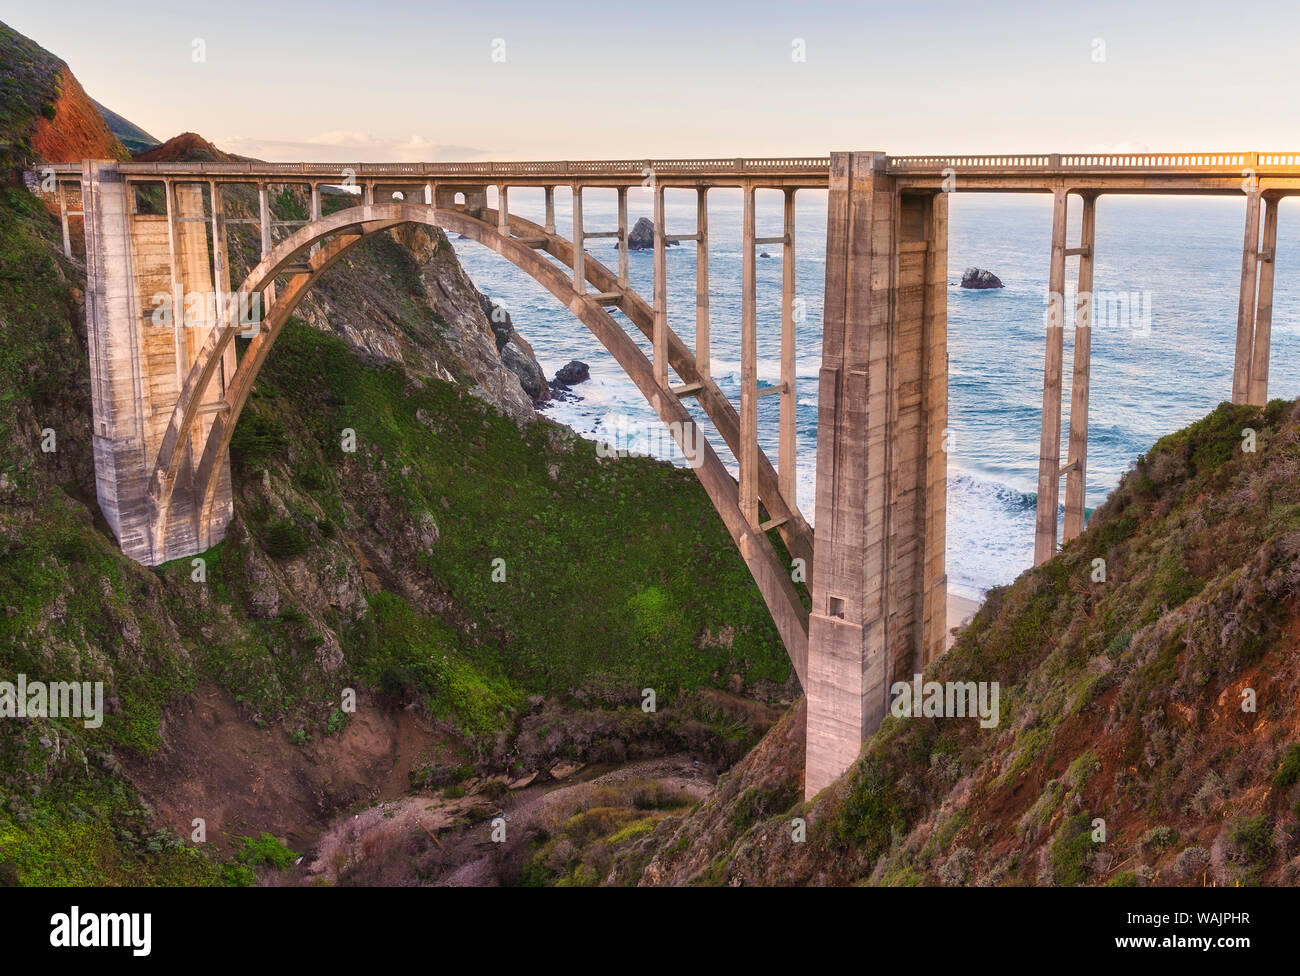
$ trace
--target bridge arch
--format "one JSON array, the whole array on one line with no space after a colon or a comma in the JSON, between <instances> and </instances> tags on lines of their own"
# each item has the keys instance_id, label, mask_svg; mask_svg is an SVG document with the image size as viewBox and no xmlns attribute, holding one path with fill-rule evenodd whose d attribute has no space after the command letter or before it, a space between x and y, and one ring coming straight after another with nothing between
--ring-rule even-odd
<instances>
[{"instance_id":1,"label":"bridge arch","mask_svg":"<svg viewBox=\"0 0 1300 976\"><path fill-rule=\"evenodd\" d=\"M204 524L212 518L217 486L235 426L257 376L283 326L322 275L358 243L402 224L424 224L462 235L494 250L544 286L587 327L619 364L684 449L697 444L700 456L693 468L756 581L801 682L805 681L808 646L808 614L793 584L789 568L778 555L762 526L752 525L740 507L737 485L679 397L656 380L653 364L605 308L612 298L644 333L652 328L653 312L648 304L600 263L587 256L583 273L600 292L579 291L570 276L538 253L540 239L546 251L566 263L574 261L573 244L526 220L510 217L504 234L498 220L463 211L395 201L347 208L304 225L264 256L238 288L238 302L269 293L277 276L291 274L289 286L279 291L264 312L262 324L226 385L225 394L199 453L196 481ZM185 449L191 440L201 399L227 348L242 328L228 316L209 336L184 382L149 478L152 527L160 548ZM696 366L693 355L676 335L669 334L669 362L686 383L698 387L699 402L733 452L739 440L739 417L725 396ZM812 567L812 532L796 508L779 494L775 469L760 453L759 493L792 555Z\"/></svg>"}]
</instances>

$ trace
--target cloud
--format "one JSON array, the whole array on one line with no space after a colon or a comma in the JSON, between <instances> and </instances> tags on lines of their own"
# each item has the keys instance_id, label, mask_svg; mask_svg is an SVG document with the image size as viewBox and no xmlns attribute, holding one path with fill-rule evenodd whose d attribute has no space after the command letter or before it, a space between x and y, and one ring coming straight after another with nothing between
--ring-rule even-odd
<instances>
[{"instance_id":1,"label":"cloud","mask_svg":"<svg viewBox=\"0 0 1300 976\"><path fill-rule=\"evenodd\" d=\"M283 140L241 135L228 136L218 143L219 148L240 155L271 161L356 162L423 162L485 158L488 152L479 148L453 144L440 144L414 133L407 139L380 138L371 134L347 130L338 130L318 134L302 140Z\"/></svg>"}]
</instances>

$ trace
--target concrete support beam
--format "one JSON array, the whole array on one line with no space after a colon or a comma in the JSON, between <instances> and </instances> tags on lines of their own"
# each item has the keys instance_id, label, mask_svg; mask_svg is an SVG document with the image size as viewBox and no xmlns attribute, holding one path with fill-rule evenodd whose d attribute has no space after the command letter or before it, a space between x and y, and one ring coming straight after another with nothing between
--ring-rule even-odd
<instances>
[{"instance_id":1,"label":"concrete support beam","mask_svg":"<svg viewBox=\"0 0 1300 976\"><path fill-rule=\"evenodd\" d=\"M1259 260L1257 299L1254 320L1252 358L1248 392L1248 402L1260 406L1267 404L1271 338L1271 326L1276 259L1279 197L1273 193L1264 197L1265 209L1263 239Z\"/></svg>"},{"instance_id":2,"label":"concrete support beam","mask_svg":"<svg viewBox=\"0 0 1300 976\"><path fill-rule=\"evenodd\" d=\"M1244 403L1248 401L1250 389L1250 373L1252 368L1259 240L1260 192L1257 184L1253 181L1247 193L1245 227L1239 297L1239 304L1232 392L1232 403Z\"/></svg>"},{"instance_id":3,"label":"concrete support beam","mask_svg":"<svg viewBox=\"0 0 1300 976\"><path fill-rule=\"evenodd\" d=\"M884 154L838 153L831 156L827 235L826 295L819 393L816 533L806 688L808 704L806 796L813 796L844 772L856 759L862 743L886 715L891 682L908 679L942 650L946 616L946 577L943 572L946 483L947 363L946 340L947 201L943 192L903 193L885 170Z\"/></svg>"},{"instance_id":4,"label":"concrete support beam","mask_svg":"<svg viewBox=\"0 0 1300 976\"><path fill-rule=\"evenodd\" d=\"M261 239L260 246L260 255L263 259L270 253L274 245L272 230L272 215L268 197L268 190L266 184L259 184L258 189L259 218ZM263 294L263 308L269 308L275 301L275 284L273 280L267 284Z\"/></svg>"},{"instance_id":5,"label":"concrete support beam","mask_svg":"<svg viewBox=\"0 0 1300 976\"><path fill-rule=\"evenodd\" d=\"M510 236L509 221L508 186L503 184L498 186L498 232L505 236Z\"/></svg>"},{"instance_id":6,"label":"concrete support beam","mask_svg":"<svg viewBox=\"0 0 1300 976\"><path fill-rule=\"evenodd\" d=\"M1068 194L1064 187L1058 187L1054 192L1051 254L1045 343L1043 409L1041 418L1040 461L1038 483L1034 563L1039 565L1051 559L1056 554L1059 499L1064 317L1067 211Z\"/></svg>"},{"instance_id":7,"label":"concrete support beam","mask_svg":"<svg viewBox=\"0 0 1300 976\"><path fill-rule=\"evenodd\" d=\"M700 375L707 379L710 375L710 307L709 284L708 227L707 188L701 187L697 189L697 224L696 239L697 243L696 276L696 334L695 355Z\"/></svg>"},{"instance_id":8,"label":"concrete support beam","mask_svg":"<svg viewBox=\"0 0 1300 976\"><path fill-rule=\"evenodd\" d=\"M741 511L751 526L759 526L759 500L757 484L758 434L757 409L757 334L756 319L755 188L751 183L743 188L741 355L741 373L739 414L740 430L738 459L739 475L739 502Z\"/></svg>"},{"instance_id":9,"label":"concrete support beam","mask_svg":"<svg viewBox=\"0 0 1300 976\"><path fill-rule=\"evenodd\" d=\"M797 494L796 355L795 328L796 275L795 252L795 189L789 188L784 191L784 228L783 255L780 412L778 446L778 478L780 494L793 504Z\"/></svg>"},{"instance_id":10,"label":"concrete support beam","mask_svg":"<svg viewBox=\"0 0 1300 976\"><path fill-rule=\"evenodd\" d=\"M311 188L310 220L314 222L320 220L322 215L322 205L320 184L312 183ZM320 248L320 243L315 243L310 246L309 254L313 257L317 254Z\"/></svg>"},{"instance_id":11,"label":"concrete support beam","mask_svg":"<svg viewBox=\"0 0 1300 976\"><path fill-rule=\"evenodd\" d=\"M544 226L546 234L556 234L554 193L555 186L544 186L545 209Z\"/></svg>"},{"instance_id":12,"label":"concrete support beam","mask_svg":"<svg viewBox=\"0 0 1300 976\"><path fill-rule=\"evenodd\" d=\"M220 184L210 181L209 186L211 213L211 229L213 286L218 298L215 304L216 325L221 325L227 314L226 303L221 299L229 290L229 271L226 246L223 207L223 197Z\"/></svg>"},{"instance_id":13,"label":"concrete support beam","mask_svg":"<svg viewBox=\"0 0 1300 976\"><path fill-rule=\"evenodd\" d=\"M618 245L619 247L617 280L620 287L626 288L629 284L629 266L627 232L627 187L618 187L617 194Z\"/></svg>"},{"instance_id":14,"label":"concrete support beam","mask_svg":"<svg viewBox=\"0 0 1300 976\"><path fill-rule=\"evenodd\" d=\"M1092 301L1095 239L1096 194L1086 194L1083 198L1080 257L1078 279L1073 356L1073 380L1071 394L1063 540L1068 541L1078 536L1085 529L1088 420L1090 385L1090 356L1093 307Z\"/></svg>"},{"instance_id":15,"label":"concrete support beam","mask_svg":"<svg viewBox=\"0 0 1300 976\"><path fill-rule=\"evenodd\" d=\"M668 330L667 313L667 284L664 191L663 187L656 185L654 189L653 220L654 225L653 254L654 325L652 335L652 360L655 379L662 388L669 389L668 374L667 334Z\"/></svg>"},{"instance_id":16,"label":"concrete support beam","mask_svg":"<svg viewBox=\"0 0 1300 976\"><path fill-rule=\"evenodd\" d=\"M585 261L583 217L583 202L581 186L575 184L572 189L572 222L573 244L573 281L575 290L580 294L585 293L586 289Z\"/></svg>"},{"instance_id":17,"label":"concrete support beam","mask_svg":"<svg viewBox=\"0 0 1300 976\"><path fill-rule=\"evenodd\" d=\"M66 189L62 184L56 183L55 191L59 197L60 216L63 251L65 257L70 259L72 255L68 210L66 198Z\"/></svg>"}]
</instances>

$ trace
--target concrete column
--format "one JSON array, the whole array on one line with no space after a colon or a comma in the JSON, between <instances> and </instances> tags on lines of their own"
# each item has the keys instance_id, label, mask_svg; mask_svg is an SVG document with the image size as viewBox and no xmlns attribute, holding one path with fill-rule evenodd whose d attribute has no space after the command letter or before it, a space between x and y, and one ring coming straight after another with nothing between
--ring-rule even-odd
<instances>
[{"instance_id":1,"label":"concrete column","mask_svg":"<svg viewBox=\"0 0 1300 976\"><path fill-rule=\"evenodd\" d=\"M699 186L697 195L696 341L695 353L697 368L702 378L707 380L710 375L710 316L707 189Z\"/></svg>"},{"instance_id":2,"label":"concrete column","mask_svg":"<svg viewBox=\"0 0 1300 976\"><path fill-rule=\"evenodd\" d=\"M585 270L585 261L582 194L581 186L576 185L572 188L573 258L573 278L575 290L582 294L586 293Z\"/></svg>"},{"instance_id":3,"label":"concrete column","mask_svg":"<svg viewBox=\"0 0 1300 976\"><path fill-rule=\"evenodd\" d=\"M71 258L72 254L66 193L64 186L56 181L55 190L59 199L63 252L66 258Z\"/></svg>"},{"instance_id":4,"label":"concrete column","mask_svg":"<svg viewBox=\"0 0 1300 976\"><path fill-rule=\"evenodd\" d=\"M91 380L96 489L100 508L126 555L147 564L151 557L146 463L140 447L144 435L143 394L139 369L140 357L134 289L129 286L132 277L129 192L116 163L85 161L82 179L87 268L87 325Z\"/></svg>"},{"instance_id":5,"label":"concrete column","mask_svg":"<svg viewBox=\"0 0 1300 976\"><path fill-rule=\"evenodd\" d=\"M1250 373L1252 367L1258 257L1260 194L1257 184L1253 182L1247 196L1245 229L1239 297L1239 305L1232 393L1232 403L1246 403L1249 397Z\"/></svg>"},{"instance_id":6,"label":"concrete column","mask_svg":"<svg viewBox=\"0 0 1300 976\"><path fill-rule=\"evenodd\" d=\"M310 220L314 222L319 221L322 217L322 206L320 185L312 182L311 187L311 201ZM320 243L313 243L309 250L309 254L312 258L317 254L320 248Z\"/></svg>"},{"instance_id":7,"label":"concrete column","mask_svg":"<svg viewBox=\"0 0 1300 976\"><path fill-rule=\"evenodd\" d=\"M743 201L741 353L741 379L739 421L739 502L741 511L752 526L759 526L759 503L757 483L758 452L757 392L756 268L756 236L755 187L750 183L743 189Z\"/></svg>"},{"instance_id":8,"label":"concrete column","mask_svg":"<svg viewBox=\"0 0 1300 976\"><path fill-rule=\"evenodd\" d=\"M498 188L498 231L502 236L510 237L509 220L508 195L508 187L501 184Z\"/></svg>"},{"instance_id":9,"label":"concrete column","mask_svg":"<svg viewBox=\"0 0 1300 976\"><path fill-rule=\"evenodd\" d=\"M1259 258L1258 284L1248 402L1261 406L1267 404L1271 337L1271 325L1276 258L1279 196L1270 194L1264 198L1265 208L1263 241Z\"/></svg>"},{"instance_id":10,"label":"concrete column","mask_svg":"<svg viewBox=\"0 0 1300 976\"><path fill-rule=\"evenodd\" d=\"M618 187L617 192L617 212L619 249L618 262L618 282L620 286L626 288L629 283L629 268L627 232L627 187Z\"/></svg>"},{"instance_id":11,"label":"concrete column","mask_svg":"<svg viewBox=\"0 0 1300 976\"><path fill-rule=\"evenodd\" d=\"M556 233L555 211L554 200L554 186L546 186L544 189L545 203L545 222L544 226L546 234L553 235Z\"/></svg>"},{"instance_id":12,"label":"concrete column","mask_svg":"<svg viewBox=\"0 0 1300 976\"><path fill-rule=\"evenodd\" d=\"M211 212L211 219L213 274L213 287L217 297L215 312L215 325L220 326L225 319L228 309L224 298L229 289L229 273L227 261L223 207L223 196L219 184L214 181L209 181Z\"/></svg>"},{"instance_id":13,"label":"concrete column","mask_svg":"<svg viewBox=\"0 0 1300 976\"><path fill-rule=\"evenodd\" d=\"M920 567L919 583L913 574L911 585L919 585L923 594L920 604L921 659L925 666L940 656L948 647L947 577L946 572L946 513L948 414L947 294L948 194L941 191L928 199L929 211L924 222L926 238L925 263L920 272L923 283L923 331L920 337L921 403L911 409L919 414L919 423L910 433L924 457L924 468L915 475L916 485L924 494L916 545L917 554L911 572ZM901 275L902 288L917 274ZM904 580L909 571L905 564Z\"/></svg>"},{"instance_id":14,"label":"concrete column","mask_svg":"<svg viewBox=\"0 0 1300 976\"><path fill-rule=\"evenodd\" d=\"M1060 471L1060 429L1061 425L1067 205L1067 191L1062 187L1054 191L1054 199L1048 305L1045 342L1044 383L1035 539L1035 566L1051 559L1056 553Z\"/></svg>"},{"instance_id":15,"label":"concrete column","mask_svg":"<svg viewBox=\"0 0 1300 976\"><path fill-rule=\"evenodd\" d=\"M654 277L654 317L652 333L653 365L656 382L664 389L668 389L667 322L667 291L664 189L656 184L654 191L653 217L654 229L653 273Z\"/></svg>"},{"instance_id":16,"label":"concrete column","mask_svg":"<svg viewBox=\"0 0 1300 976\"><path fill-rule=\"evenodd\" d=\"M780 418L778 445L778 488L783 498L792 506L797 501L796 352L794 306L796 295L795 235L795 189L787 188L784 195L784 231L783 258Z\"/></svg>"},{"instance_id":17,"label":"concrete column","mask_svg":"<svg viewBox=\"0 0 1300 976\"><path fill-rule=\"evenodd\" d=\"M263 259L272 251L274 244L272 230L272 216L268 196L268 190L266 184L262 183L258 185L258 197L261 239L261 250L260 255ZM263 292L264 307L263 311L275 302L275 284L273 279L266 286Z\"/></svg>"},{"instance_id":18,"label":"concrete column","mask_svg":"<svg viewBox=\"0 0 1300 976\"><path fill-rule=\"evenodd\" d=\"M271 214L268 199L268 192L265 184L258 184L258 191L259 221L261 238L260 245L260 254L263 259L269 254L272 248Z\"/></svg>"},{"instance_id":19,"label":"concrete column","mask_svg":"<svg viewBox=\"0 0 1300 976\"><path fill-rule=\"evenodd\" d=\"M189 361L186 340L184 289L181 250L182 229L179 223L179 203L176 197L175 183L169 179L164 185L168 232L169 270L173 303L174 349L177 384L178 391L183 384L188 371Z\"/></svg>"},{"instance_id":20,"label":"concrete column","mask_svg":"<svg viewBox=\"0 0 1300 976\"><path fill-rule=\"evenodd\" d=\"M1078 536L1085 529L1088 422L1090 384L1090 359L1095 232L1096 194L1086 194L1083 198L1079 267L1073 359L1073 381L1071 395L1063 540L1068 541Z\"/></svg>"},{"instance_id":21,"label":"concrete column","mask_svg":"<svg viewBox=\"0 0 1300 976\"><path fill-rule=\"evenodd\" d=\"M943 572L946 471L943 436L947 421L946 323L947 201L943 194L900 193L885 169L884 153L834 153L831 158L828 210L825 307L819 393L815 548L806 691L808 706L806 796L814 795L853 764L864 738L876 729L887 710L891 682L909 679L942 645L946 617L946 577Z\"/></svg>"}]
</instances>

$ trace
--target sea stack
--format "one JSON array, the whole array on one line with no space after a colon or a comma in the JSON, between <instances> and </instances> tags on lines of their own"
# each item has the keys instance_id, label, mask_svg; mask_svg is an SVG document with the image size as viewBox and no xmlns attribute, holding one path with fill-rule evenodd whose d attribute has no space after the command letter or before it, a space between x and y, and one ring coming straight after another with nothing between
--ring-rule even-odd
<instances>
[{"instance_id":1,"label":"sea stack","mask_svg":"<svg viewBox=\"0 0 1300 976\"><path fill-rule=\"evenodd\" d=\"M961 281L961 287L972 289L995 289L1004 287L1003 282L992 272L974 267L970 267L964 271Z\"/></svg>"},{"instance_id":2,"label":"sea stack","mask_svg":"<svg viewBox=\"0 0 1300 976\"><path fill-rule=\"evenodd\" d=\"M648 218L642 217L637 220L627 238L627 245L629 250L637 250L652 249L654 245L654 223ZM666 246L677 246L680 242L674 241L667 241Z\"/></svg>"}]
</instances>

